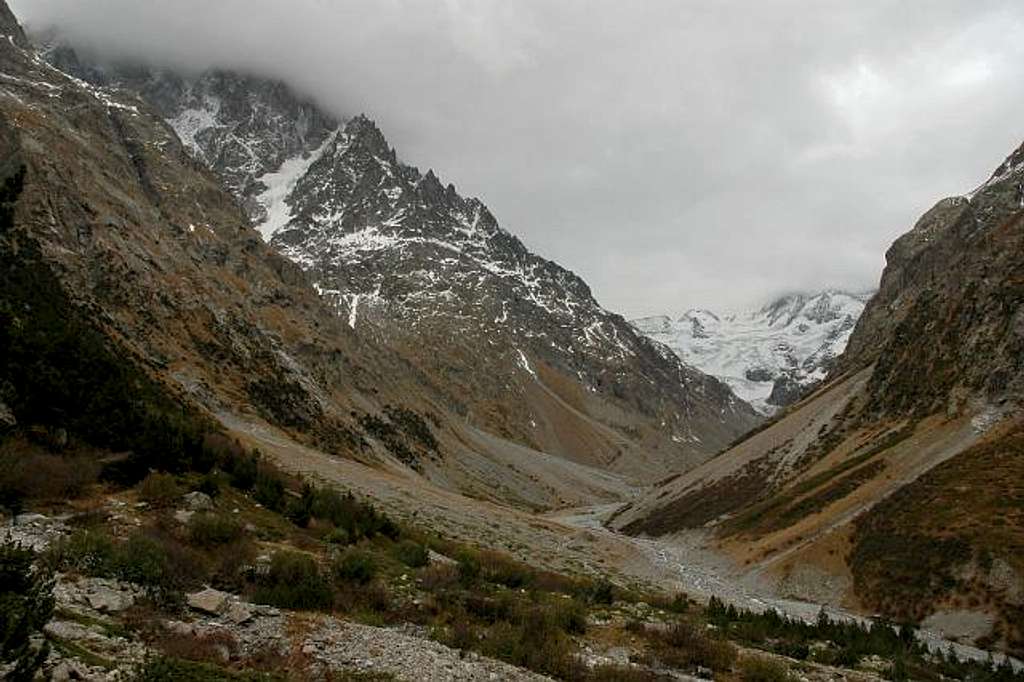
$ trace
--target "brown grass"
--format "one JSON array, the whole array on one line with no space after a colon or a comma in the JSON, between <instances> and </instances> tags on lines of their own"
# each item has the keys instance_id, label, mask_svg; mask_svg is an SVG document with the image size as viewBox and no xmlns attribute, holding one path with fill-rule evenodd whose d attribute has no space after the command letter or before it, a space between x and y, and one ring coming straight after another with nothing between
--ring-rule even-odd
<instances>
[{"instance_id":1,"label":"brown grass","mask_svg":"<svg viewBox=\"0 0 1024 682\"><path fill-rule=\"evenodd\" d=\"M997 637L1016 654L1024 653L1023 614L987 576L997 559L1007 564L1020 576L1024 575L1024 426L1018 425L1013 430L978 444L939 466L879 504L857 521L850 561L858 596L867 606L895 619L920 619L944 605L965 604L1000 614Z\"/></svg>"}]
</instances>

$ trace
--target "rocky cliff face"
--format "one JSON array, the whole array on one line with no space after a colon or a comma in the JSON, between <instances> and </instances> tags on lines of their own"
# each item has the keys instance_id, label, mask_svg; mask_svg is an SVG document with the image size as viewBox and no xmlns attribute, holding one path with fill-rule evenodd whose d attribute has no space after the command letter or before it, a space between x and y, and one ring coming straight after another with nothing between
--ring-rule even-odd
<instances>
[{"instance_id":1,"label":"rocky cliff face","mask_svg":"<svg viewBox=\"0 0 1024 682\"><path fill-rule=\"evenodd\" d=\"M670 347L684 362L724 381L742 398L767 415L778 408L795 402L826 376L836 358L842 353L869 296L838 291L825 291L811 294L795 294L784 296L754 311L723 314L701 309L690 310L675 321L666 316L633 320L632 325L651 338Z\"/></svg>"},{"instance_id":2,"label":"rocky cliff face","mask_svg":"<svg viewBox=\"0 0 1024 682\"><path fill-rule=\"evenodd\" d=\"M52 46L45 51L51 61L97 83L113 83L133 89L157 107L194 155L220 175L243 205L266 240L302 268L349 326L398 350L450 395L451 407L471 423L521 443L579 461L652 476L698 463L757 422L757 415L724 384L693 369L598 305L586 284L574 274L534 254L501 226L480 200L461 197L452 185L402 163L374 123L361 115L341 124L280 84L215 71L192 80L136 68L84 65L72 50Z\"/></svg>"},{"instance_id":3,"label":"rocky cliff face","mask_svg":"<svg viewBox=\"0 0 1024 682\"><path fill-rule=\"evenodd\" d=\"M14 327L37 320L36 298L60 295L71 301L67 310L128 365L137 366L178 399L211 415L244 414L260 418L326 450L348 456L377 459L402 448L376 447L359 420L383 414L389 404L424 415L438 409L428 382L395 353L357 336L317 295L300 268L265 246L239 205L217 178L185 150L174 131L144 102L121 91L92 85L63 73L15 41L0 41L0 138L3 178L20 178L21 189L10 229L1 235L5 284L0 309ZM27 404L16 383L0 381L12 407ZM437 454L406 444L410 465ZM81 394L76 401L94 401L98 396ZM69 369L87 375L90 367Z\"/></svg>"},{"instance_id":4,"label":"rocky cliff face","mask_svg":"<svg viewBox=\"0 0 1024 682\"><path fill-rule=\"evenodd\" d=\"M25 48L29 46L29 42L22 28L17 19L5 3L0 3L0 34L6 37L17 46Z\"/></svg>"},{"instance_id":5,"label":"rocky cliff face","mask_svg":"<svg viewBox=\"0 0 1024 682\"><path fill-rule=\"evenodd\" d=\"M874 413L927 414L941 409L953 414L982 405L996 406L1019 402L1024 393L1024 296L1020 274L1024 262L1020 222L1024 201L1024 147L1010 155L986 182L968 195L944 199L923 216L911 231L899 239L890 247L878 295L869 303L849 342L849 349L833 371L833 377L873 364L870 406Z\"/></svg>"}]
</instances>

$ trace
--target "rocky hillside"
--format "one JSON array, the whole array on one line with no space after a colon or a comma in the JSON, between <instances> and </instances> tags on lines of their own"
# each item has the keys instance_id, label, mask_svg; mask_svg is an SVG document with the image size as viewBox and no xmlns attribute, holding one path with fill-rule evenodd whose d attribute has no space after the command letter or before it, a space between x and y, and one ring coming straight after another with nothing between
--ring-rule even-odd
<instances>
[{"instance_id":1,"label":"rocky hillside","mask_svg":"<svg viewBox=\"0 0 1024 682\"><path fill-rule=\"evenodd\" d=\"M222 177L270 244L298 265L351 328L399 351L448 395L448 407L469 424L524 445L578 462L649 479L699 463L758 422L758 416L723 383L687 366L660 344L650 342L620 317L602 309L580 277L530 252L518 239L503 229L481 201L460 196L454 187L401 162L377 126L363 115L340 122L279 84L216 70L193 79L134 67L87 64L71 49L52 45L44 51L51 62L96 84L114 84L134 90L157 108L195 157Z\"/></svg>"},{"instance_id":2,"label":"rocky hillside","mask_svg":"<svg viewBox=\"0 0 1024 682\"><path fill-rule=\"evenodd\" d=\"M15 39L0 43L0 139L5 225L0 241L0 417L5 425L58 444L93 443L149 466L166 455L167 429L192 445L211 421L282 444L313 446L319 458L355 460L412 478L424 477L452 490L533 507L548 507L618 496L623 485L616 477L538 453L468 426L452 409L451 389L442 387L393 348L355 330L319 295L302 269L266 245L233 194L183 146L178 135L149 104L123 91L89 84L58 70L29 49L15 23Z\"/></svg>"},{"instance_id":3,"label":"rocky hillside","mask_svg":"<svg viewBox=\"0 0 1024 682\"><path fill-rule=\"evenodd\" d=\"M417 380L413 371L405 378L388 368L402 361L395 354L360 339L320 300L300 269L265 246L220 180L190 157L173 131L145 103L122 92L86 84L56 69L15 40L0 44L0 130L4 176L20 188L10 227L3 235L4 310L13 318L9 328L30 337L34 327L51 326L35 340L56 344L61 324L78 321L98 347L111 348L125 364L137 367L172 394L213 414L244 409L340 454L360 451L363 439L351 413L378 413L386 400L408 394L408 403L426 412L423 393L406 392ZM25 412L43 374L31 376L25 365L7 364L6 391L16 418L39 416ZM9 338L7 361L20 338ZM53 361L71 352L54 348ZM42 309L62 311L44 320ZM82 405L86 396L68 396ZM73 369L70 356L64 371Z\"/></svg>"},{"instance_id":4,"label":"rocky hillside","mask_svg":"<svg viewBox=\"0 0 1024 682\"><path fill-rule=\"evenodd\" d=\"M827 375L835 360L843 351L870 295L830 290L811 294L792 294L781 297L754 311L731 313L718 313L703 309L691 309L674 321L668 315L632 320L633 326L652 339L668 346L686 363L723 381L739 396L766 415L799 399Z\"/></svg>"},{"instance_id":5,"label":"rocky hillside","mask_svg":"<svg viewBox=\"0 0 1024 682\"><path fill-rule=\"evenodd\" d=\"M753 576L774 581L784 591L810 598L851 604L898 619L909 619L1024 653L1021 609L1024 605L1024 530L1019 485L1019 413L1024 391L1024 147L1015 151L981 187L966 195L942 200L890 248L878 293L868 304L824 385L752 436L695 471L683 475L621 513L613 524L635 533L665 534L703 527L712 528L720 548L734 555Z\"/></svg>"}]
</instances>

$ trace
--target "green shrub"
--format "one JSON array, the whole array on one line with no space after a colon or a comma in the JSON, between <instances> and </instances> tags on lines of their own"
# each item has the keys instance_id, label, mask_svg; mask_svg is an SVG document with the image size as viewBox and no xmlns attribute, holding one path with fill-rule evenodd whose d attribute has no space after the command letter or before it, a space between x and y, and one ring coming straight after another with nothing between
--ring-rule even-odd
<instances>
[{"instance_id":1,"label":"green shrub","mask_svg":"<svg viewBox=\"0 0 1024 682\"><path fill-rule=\"evenodd\" d=\"M585 682L661 682L664 678L655 673L634 666L613 664L603 664L593 667L585 678Z\"/></svg>"},{"instance_id":2,"label":"green shrub","mask_svg":"<svg viewBox=\"0 0 1024 682\"><path fill-rule=\"evenodd\" d=\"M653 633L655 656L666 665L682 669L692 669L698 666L720 671L730 669L738 656L735 647L729 642L716 636L711 636L696 624L686 621L681 621L669 627L666 631Z\"/></svg>"},{"instance_id":3,"label":"green shrub","mask_svg":"<svg viewBox=\"0 0 1024 682\"><path fill-rule=\"evenodd\" d=\"M323 539L327 544L346 545L350 544L350 537L348 532L343 528L333 528L324 535Z\"/></svg>"},{"instance_id":4,"label":"green shrub","mask_svg":"<svg viewBox=\"0 0 1024 682\"><path fill-rule=\"evenodd\" d=\"M587 627L587 610L584 605L572 598L556 598L555 602L548 607L547 611L555 626L568 633L579 635L585 634Z\"/></svg>"},{"instance_id":5,"label":"green shrub","mask_svg":"<svg viewBox=\"0 0 1024 682\"><path fill-rule=\"evenodd\" d=\"M303 499L292 499L287 502L283 513L292 523L301 528L307 528L312 518L310 508Z\"/></svg>"},{"instance_id":6,"label":"green shrub","mask_svg":"<svg viewBox=\"0 0 1024 682\"><path fill-rule=\"evenodd\" d=\"M740 679L744 682L789 682L792 678L787 667L782 662L762 657L752 657L741 658L739 666Z\"/></svg>"},{"instance_id":7,"label":"green shrub","mask_svg":"<svg viewBox=\"0 0 1024 682\"><path fill-rule=\"evenodd\" d=\"M110 576L114 573L116 549L113 542L109 536L100 532L88 530L82 530L52 542L44 554L44 560L52 569L66 571L70 570L96 576Z\"/></svg>"},{"instance_id":8,"label":"green shrub","mask_svg":"<svg viewBox=\"0 0 1024 682\"><path fill-rule=\"evenodd\" d=\"M587 597L590 602L596 604L610 605L614 603L615 595L615 587L609 580L601 579L595 583L592 589L588 591Z\"/></svg>"},{"instance_id":9,"label":"green shrub","mask_svg":"<svg viewBox=\"0 0 1024 682\"><path fill-rule=\"evenodd\" d=\"M460 580L465 584L470 584L476 581L481 575L481 567L477 553L471 551L467 549L462 549L456 555L457 564Z\"/></svg>"},{"instance_id":10,"label":"green shrub","mask_svg":"<svg viewBox=\"0 0 1024 682\"><path fill-rule=\"evenodd\" d=\"M225 514L209 513L197 513L190 518L188 524L189 539L193 544L203 547L213 547L232 543L241 539L243 535L242 527L236 519Z\"/></svg>"},{"instance_id":11,"label":"green shrub","mask_svg":"<svg viewBox=\"0 0 1024 682\"><path fill-rule=\"evenodd\" d=\"M282 479L264 467L260 467L253 492L254 499L266 508L273 511L280 511L284 509L285 491L285 485Z\"/></svg>"},{"instance_id":12,"label":"green shrub","mask_svg":"<svg viewBox=\"0 0 1024 682\"><path fill-rule=\"evenodd\" d=\"M324 610L332 607L334 596L331 586L321 573L316 561L310 556L293 552L280 551L274 554L266 573L258 577L253 597L254 601L288 609L309 610Z\"/></svg>"},{"instance_id":13,"label":"green shrub","mask_svg":"<svg viewBox=\"0 0 1024 682\"><path fill-rule=\"evenodd\" d=\"M426 547L412 540L405 540L396 544L393 551L396 558L405 565L411 568L420 568L428 565L429 561L429 552Z\"/></svg>"},{"instance_id":14,"label":"green shrub","mask_svg":"<svg viewBox=\"0 0 1024 682\"><path fill-rule=\"evenodd\" d=\"M31 641L51 618L55 603L53 593L54 580L50 571L36 563L36 554L31 550L12 543L0 544L0 662L13 666L6 679L15 680L31 680L50 652L46 644L34 645Z\"/></svg>"},{"instance_id":15,"label":"green shrub","mask_svg":"<svg viewBox=\"0 0 1024 682\"><path fill-rule=\"evenodd\" d=\"M217 498L220 494L220 477L214 472L208 472L203 477L197 490L207 495L212 499Z\"/></svg>"},{"instance_id":16,"label":"green shrub","mask_svg":"<svg viewBox=\"0 0 1024 682\"><path fill-rule=\"evenodd\" d=\"M357 542L362 539L371 539L379 535L395 540L399 539L402 531L390 518L376 510L372 505L358 501L351 493L343 494L331 488L323 488L310 491L309 510L312 517L329 522L336 527L347 532L349 542Z\"/></svg>"},{"instance_id":17,"label":"green shrub","mask_svg":"<svg viewBox=\"0 0 1024 682\"><path fill-rule=\"evenodd\" d=\"M350 549L337 556L333 565L333 573L339 581L364 585L370 582L376 575L378 568L376 559L371 553L364 550Z\"/></svg>"},{"instance_id":18,"label":"green shrub","mask_svg":"<svg viewBox=\"0 0 1024 682\"><path fill-rule=\"evenodd\" d=\"M156 507L166 507L174 503L182 494L174 476L164 473L155 472L148 475L139 485L139 495L140 499Z\"/></svg>"},{"instance_id":19,"label":"green shrub","mask_svg":"<svg viewBox=\"0 0 1024 682\"><path fill-rule=\"evenodd\" d=\"M531 584L536 572L531 568L517 561L506 555L491 550L484 550L477 553L477 560L479 564L481 577L488 582L495 584L502 585L511 589L518 589L523 588Z\"/></svg>"},{"instance_id":20,"label":"green shrub","mask_svg":"<svg viewBox=\"0 0 1024 682\"><path fill-rule=\"evenodd\" d=\"M231 486L243 492L248 492L252 490L256 483L259 469L257 453L249 454L240 454L232 451L227 453L222 461L221 466L228 475Z\"/></svg>"},{"instance_id":21,"label":"green shrub","mask_svg":"<svg viewBox=\"0 0 1024 682\"><path fill-rule=\"evenodd\" d=\"M149 589L151 596L166 604L180 602L182 590L197 585L205 578L202 559L168 534L154 530L136 532L123 543L116 543L108 536L100 532L84 530L52 543L46 554L47 564L57 570L75 570L87 575L125 580Z\"/></svg>"},{"instance_id":22,"label":"green shrub","mask_svg":"<svg viewBox=\"0 0 1024 682\"><path fill-rule=\"evenodd\" d=\"M150 596L165 605L179 605L183 598L183 590L198 587L207 578L202 557L180 543L173 536L157 530L137 531L124 543L116 546L114 572L113 577L140 585L148 589Z\"/></svg>"},{"instance_id":23,"label":"green shrub","mask_svg":"<svg viewBox=\"0 0 1024 682\"><path fill-rule=\"evenodd\" d=\"M212 664L202 663L161 656L146 661L135 673L134 682L268 682L285 679L283 677L251 672L234 672Z\"/></svg>"}]
</instances>

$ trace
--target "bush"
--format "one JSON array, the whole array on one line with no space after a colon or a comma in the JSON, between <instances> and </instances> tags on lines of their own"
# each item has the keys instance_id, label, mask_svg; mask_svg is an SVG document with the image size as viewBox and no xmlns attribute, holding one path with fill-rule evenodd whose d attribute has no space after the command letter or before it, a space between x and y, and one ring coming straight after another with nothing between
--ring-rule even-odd
<instances>
[{"instance_id":1,"label":"bush","mask_svg":"<svg viewBox=\"0 0 1024 682\"><path fill-rule=\"evenodd\" d=\"M210 472L204 475L197 490L207 495L212 499L217 498L220 494L220 477L214 472Z\"/></svg>"},{"instance_id":2,"label":"bush","mask_svg":"<svg viewBox=\"0 0 1024 682\"><path fill-rule=\"evenodd\" d=\"M232 451L227 454L222 462L222 467L229 477L230 486L244 492L250 492L256 484L259 466L258 465L258 454L239 454Z\"/></svg>"},{"instance_id":3,"label":"bush","mask_svg":"<svg viewBox=\"0 0 1024 682\"><path fill-rule=\"evenodd\" d=\"M136 671L133 682L270 682L278 678L263 674L248 672L234 672L211 664L187 661L170 657L163 656L148 660Z\"/></svg>"},{"instance_id":4,"label":"bush","mask_svg":"<svg viewBox=\"0 0 1024 682\"><path fill-rule=\"evenodd\" d=\"M174 476L164 473L155 472L148 475L139 486L139 498L155 507L166 507L174 503L182 494Z\"/></svg>"},{"instance_id":5,"label":"bush","mask_svg":"<svg viewBox=\"0 0 1024 682\"><path fill-rule=\"evenodd\" d=\"M393 551L396 558L405 565L411 568L419 568L427 566L429 562L429 553L426 547L412 540L405 540L396 544Z\"/></svg>"},{"instance_id":6,"label":"bush","mask_svg":"<svg viewBox=\"0 0 1024 682\"><path fill-rule=\"evenodd\" d=\"M48 646L44 643L38 646L34 645L31 640L51 618L55 603L53 595L54 580L50 571L36 564L36 554L31 550L12 543L0 544L0 661L13 667L6 679L15 680L31 680L49 654Z\"/></svg>"},{"instance_id":7,"label":"bush","mask_svg":"<svg viewBox=\"0 0 1024 682\"><path fill-rule=\"evenodd\" d=\"M431 591L437 591L447 589L452 587L458 583L460 579L460 569L455 565L447 563L436 563L423 568L419 573L419 578L421 586L426 590Z\"/></svg>"},{"instance_id":8,"label":"bush","mask_svg":"<svg viewBox=\"0 0 1024 682\"><path fill-rule=\"evenodd\" d=\"M116 547L113 577L140 585L148 589L151 596L166 605L179 605L182 599L182 592L186 589L199 586L206 577L202 558L166 533L152 529L135 533L124 543Z\"/></svg>"},{"instance_id":9,"label":"bush","mask_svg":"<svg viewBox=\"0 0 1024 682\"><path fill-rule=\"evenodd\" d=\"M655 673L634 666L613 664L602 664L594 667L584 679L588 682L661 682L664 678Z\"/></svg>"},{"instance_id":10,"label":"bush","mask_svg":"<svg viewBox=\"0 0 1024 682\"><path fill-rule=\"evenodd\" d=\"M236 519L228 515L212 513L197 513L190 518L188 524L188 530L190 542L196 545L209 548L232 543L242 539L243 531L241 526Z\"/></svg>"},{"instance_id":11,"label":"bush","mask_svg":"<svg viewBox=\"0 0 1024 682\"><path fill-rule=\"evenodd\" d=\"M596 604L610 605L614 603L615 593L615 587L610 581L602 579L596 582L586 595L590 602Z\"/></svg>"},{"instance_id":12,"label":"bush","mask_svg":"<svg viewBox=\"0 0 1024 682\"><path fill-rule=\"evenodd\" d=\"M108 536L96 531L80 531L51 545L46 554L47 565L56 570L76 570L87 575L125 580L149 589L151 596L167 604L179 603L183 589L198 585L204 577L202 559L169 535L152 529L136 532L123 543L117 544Z\"/></svg>"},{"instance_id":13,"label":"bush","mask_svg":"<svg viewBox=\"0 0 1024 682\"><path fill-rule=\"evenodd\" d=\"M195 632L188 633L167 630L152 643L164 654L172 658L217 664L222 664L228 659L237 655L239 647L236 637L229 631L225 629Z\"/></svg>"},{"instance_id":14,"label":"bush","mask_svg":"<svg viewBox=\"0 0 1024 682\"><path fill-rule=\"evenodd\" d=\"M114 571L116 550L113 542L109 536L95 531L83 530L61 538L50 544L43 558L52 570L77 571L87 575L102 576L111 576Z\"/></svg>"},{"instance_id":15,"label":"bush","mask_svg":"<svg viewBox=\"0 0 1024 682\"><path fill-rule=\"evenodd\" d=\"M488 582L495 584L502 585L511 589L518 589L523 588L531 584L536 572L531 568L517 561L506 555L493 551L485 550L478 553L477 558L480 568L481 577Z\"/></svg>"},{"instance_id":16,"label":"bush","mask_svg":"<svg viewBox=\"0 0 1024 682\"><path fill-rule=\"evenodd\" d=\"M329 610L333 604L333 591L331 586L321 573L314 559L308 555L291 552L282 551L274 554L269 567L265 574L258 577L253 597L254 601L288 609L309 610Z\"/></svg>"},{"instance_id":17,"label":"bush","mask_svg":"<svg viewBox=\"0 0 1024 682\"><path fill-rule=\"evenodd\" d=\"M19 514L27 500L60 501L81 496L99 478L99 466L95 459L86 455L58 455L41 452L39 447L21 438L14 438L0 444L0 506Z\"/></svg>"},{"instance_id":18,"label":"bush","mask_svg":"<svg viewBox=\"0 0 1024 682\"><path fill-rule=\"evenodd\" d=\"M285 485L283 479L261 466L256 479L253 495L254 499L267 509L278 512L284 510L285 492Z\"/></svg>"},{"instance_id":19,"label":"bush","mask_svg":"<svg viewBox=\"0 0 1024 682\"><path fill-rule=\"evenodd\" d=\"M696 667L705 667L718 671L730 669L736 660L737 655L735 647L729 642L714 636L710 636L696 625L682 620L663 632L651 633L648 629L648 635L652 636L656 656L665 665L682 669L692 669Z\"/></svg>"},{"instance_id":20,"label":"bush","mask_svg":"<svg viewBox=\"0 0 1024 682\"><path fill-rule=\"evenodd\" d=\"M739 667L740 679L744 682L789 682L792 678L787 667L781 662L761 657L746 657L741 659Z\"/></svg>"},{"instance_id":21,"label":"bush","mask_svg":"<svg viewBox=\"0 0 1024 682\"><path fill-rule=\"evenodd\" d=\"M459 575L460 580L465 584L471 584L477 580L481 574L481 568L477 553L464 548L457 553L456 558Z\"/></svg>"},{"instance_id":22,"label":"bush","mask_svg":"<svg viewBox=\"0 0 1024 682\"><path fill-rule=\"evenodd\" d=\"M333 567L333 572L336 578L342 582L355 583L362 585L369 583L375 576L378 569L375 557L367 551L355 549L350 549L339 555L335 560Z\"/></svg>"},{"instance_id":23,"label":"bush","mask_svg":"<svg viewBox=\"0 0 1024 682\"><path fill-rule=\"evenodd\" d=\"M329 488L310 490L308 498L309 512L312 517L328 522L347 533L348 542L353 543L363 539L371 539L379 535L398 541L401 534L400 528L389 518L375 509L372 505L360 502L350 493L343 494ZM306 501L307 497L305 490L302 499Z\"/></svg>"},{"instance_id":24,"label":"bush","mask_svg":"<svg viewBox=\"0 0 1024 682\"><path fill-rule=\"evenodd\" d=\"M333 528L324 535L323 541L329 544L344 545L348 545L350 542L350 537L348 532L343 528Z\"/></svg>"},{"instance_id":25,"label":"bush","mask_svg":"<svg viewBox=\"0 0 1024 682\"><path fill-rule=\"evenodd\" d=\"M580 603L574 599L563 598L555 602L547 609L555 626L568 633L579 635L585 634L587 627L587 609Z\"/></svg>"}]
</instances>

